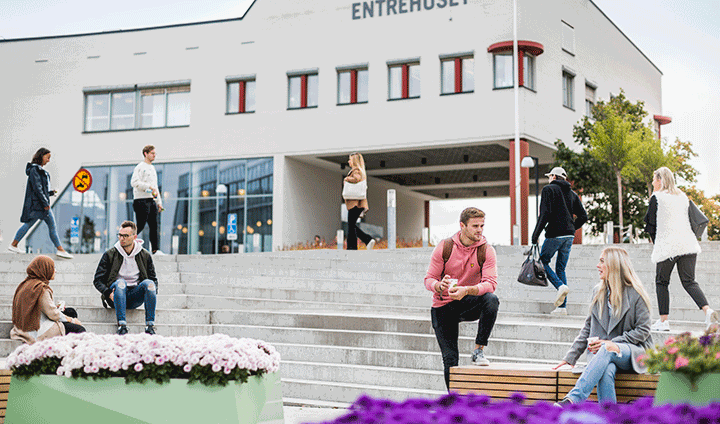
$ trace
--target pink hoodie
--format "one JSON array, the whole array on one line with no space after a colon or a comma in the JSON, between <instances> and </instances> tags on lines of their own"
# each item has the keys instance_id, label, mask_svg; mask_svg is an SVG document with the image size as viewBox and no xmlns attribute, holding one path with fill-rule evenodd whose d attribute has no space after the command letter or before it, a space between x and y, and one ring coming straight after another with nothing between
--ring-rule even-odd
<instances>
[{"instance_id":1,"label":"pink hoodie","mask_svg":"<svg viewBox=\"0 0 720 424\"><path fill-rule=\"evenodd\" d=\"M485 253L486 257L482 270L482 277L479 278L476 249L487 242L483 235L480 241L469 246L464 246L460 241L458 231L452 238L454 245L449 259L444 265L444 273L442 257L444 242L440 242L433 252L430 263L424 282L428 291L434 292L432 308L444 306L452 301L446 289L441 295L435 292L434 287L435 283L441 280L445 274L458 279L458 286L477 286L479 290L479 295L495 291L497 284L496 254L494 248L488 244Z\"/></svg>"}]
</instances>

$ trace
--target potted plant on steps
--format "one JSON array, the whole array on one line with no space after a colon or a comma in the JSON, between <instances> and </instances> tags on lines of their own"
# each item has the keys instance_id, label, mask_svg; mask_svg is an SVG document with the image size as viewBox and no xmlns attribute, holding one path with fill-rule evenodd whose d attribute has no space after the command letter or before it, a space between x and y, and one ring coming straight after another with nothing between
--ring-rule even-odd
<instances>
[{"instance_id":1,"label":"potted plant on steps","mask_svg":"<svg viewBox=\"0 0 720 424\"><path fill-rule=\"evenodd\" d=\"M97 335L89 332L58 337L19 347L5 361L12 371L6 421L14 424L47 422L58 423L169 423L192 422L232 423L283 422L279 372L280 355L272 346L260 340L232 338L221 334L191 337L167 337L143 334L121 335Z\"/></svg>"},{"instance_id":2,"label":"potted plant on steps","mask_svg":"<svg viewBox=\"0 0 720 424\"><path fill-rule=\"evenodd\" d=\"M661 374L655 393L655 405L671 403L689 403L697 405L706 405L712 402L720 402L720 333L717 325L713 325L703 334L697 337L688 332L667 339L664 345L648 351L644 359L645 363L648 367L649 372Z\"/></svg>"}]
</instances>

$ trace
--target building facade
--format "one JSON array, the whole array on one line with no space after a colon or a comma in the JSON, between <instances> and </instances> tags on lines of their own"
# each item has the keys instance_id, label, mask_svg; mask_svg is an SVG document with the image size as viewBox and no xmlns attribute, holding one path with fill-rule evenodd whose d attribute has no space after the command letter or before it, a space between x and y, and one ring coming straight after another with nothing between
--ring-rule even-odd
<instances>
[{"instance_id":1,"label":"building facade","mask_svg":"<svg viewBox=\"0 0 720 424\"><path fill-rule=\"evenodd\" d=\"M256 1L242 18L136 30L0 41L0 57L7 63L0 81L0 141L5 152L0 169L7 206L0 211L0 228L7 243L18 229L25 182L24 167L38 147L48 147L54 155L48 167L55 189L64 190L54 207L61 240L69 233L71 217L81 215L93 221L73 250L96 251L113 244L118 223L132 217L129 176L145 145L154 144L166 211L161 214L161 250L177 253L214 253L226 240L227 214L237 215L238 243L244 251L275 250L309 240L317 233L330 241L342 224L340 192L349 152L363 152L368 170L370 211L365 222L381 232L386 226L386 191L397 190L397 237L416 240L429 222L428 202L435 199L509 196L514 186L514 71L519 77L519 123L521 154L538 157L541 173L551 167L555 140L572 144L572 126L582 118L590 104L624 90L630 101L643 100L650 115L662 115L660 70L589 0L518 0L519 67L512 63L513 7L512 0L478 0ZM82 196L67 185L80 166L92 171L94 186ZM524 241L527 237L528 169L521 171ZM28 246L48 243L43 224L28 239Z\"/></svg>"}]
</instances>

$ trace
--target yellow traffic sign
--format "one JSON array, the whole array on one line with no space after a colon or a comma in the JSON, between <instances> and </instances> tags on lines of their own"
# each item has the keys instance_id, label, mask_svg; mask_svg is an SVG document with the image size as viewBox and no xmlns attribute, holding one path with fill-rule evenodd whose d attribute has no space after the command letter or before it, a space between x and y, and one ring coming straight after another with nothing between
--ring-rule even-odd
<instances>
[{"instance_id":1,"label":"yellow traffic sign","mask_svg":"<svg viewBox=\"0 0 720 424\"><path fill-rule=\"evenodd\" d=\"M73 178L72 184L76 191L83 193L90 189L92 182L92 177L90 173L87 169L82 168L77 171Z\"/></svg>"}]
</instances>

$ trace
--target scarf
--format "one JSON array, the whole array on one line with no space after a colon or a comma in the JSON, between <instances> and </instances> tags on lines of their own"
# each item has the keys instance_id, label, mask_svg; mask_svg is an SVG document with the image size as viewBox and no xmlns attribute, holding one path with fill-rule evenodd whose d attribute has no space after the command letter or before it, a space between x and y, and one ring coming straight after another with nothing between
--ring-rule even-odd
<instances>
[{"instance_id":1,"label":"scarf","mask_svg":"<svg viewBox=\"0 0 720 424\"><path fill-rule=\"evenodd\" d=\"M40 327L40 317L41 309L40 300L43 294L44 290L49 290L52 296L52 290L49 286L49 281L54 275L55 270L54 265L54 261L48 256L40 255L33 259L33 260L27 268L27 276L20 284L16 290L13 300L12 317L13 324L19 329L26 332L37 331Z\"/></svg>"}]
</instances>

